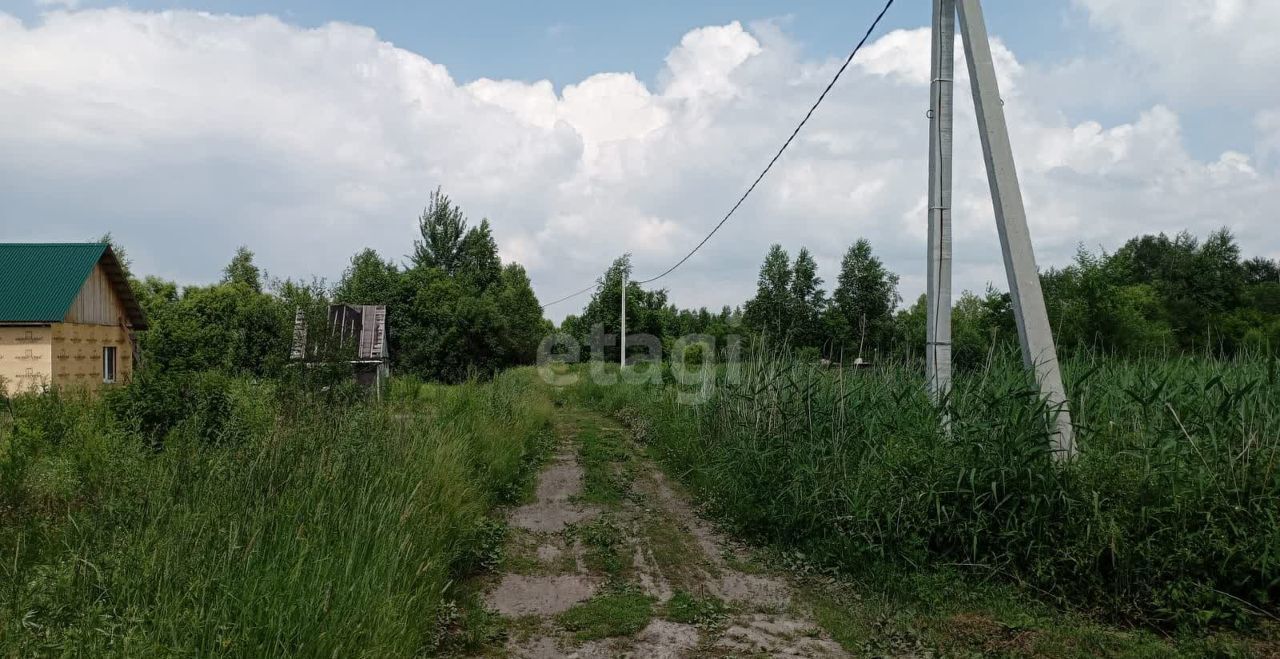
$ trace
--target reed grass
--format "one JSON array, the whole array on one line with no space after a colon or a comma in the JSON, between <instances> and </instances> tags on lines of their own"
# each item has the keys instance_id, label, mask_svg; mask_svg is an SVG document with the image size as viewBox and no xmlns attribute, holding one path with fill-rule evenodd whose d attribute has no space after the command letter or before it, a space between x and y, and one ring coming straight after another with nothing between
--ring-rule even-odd
<instances>
[{"instance_id":1,"label":"reed grass","mask_svg":"<svg viewBox=\"0 0 1280 659\"><path fill-rule=\"evenodd\" d=\"M1166 626L1250 625L1280 615L1280 398L1274 363L1264 359L1212 360L1194 358L1122 360L1080 357L1063 364L1081 453L1065 466L1050 460L1047 411L1014 355L997 356L983 369L958 374L948 401L949 429L930 400L916 365L885 364L866 370L841 370L764 355L743 366L742 379L734 384L719 376L705 405L681 404L679 386L601 385L584 378L573 390L578 397L626 419L655 456L690 484L717 514L745 536L799 552L818 564L861 575L895 565L905 570L955 569L1019 584L1038 598L1124 620Z\"/></svg>"},{"instance_id":2,"label":"reed grass","mask_svg":"<svg viewBox=\"0 0 1280 659\"><path fill-rule=\"evenodd\" d=\"M506 373L491 383L445 387L396 382L390 403L279 405L271 383L235 382L227 422L238 429L232 438L211 445L197 429L178 424L158 452L96 401L49 396L15 400L0 440L0 564L0 654L11 656L415 656L436 647L442 632L437 621L453 597L453 580L481 540L492 505L515 494L530 471L530 458L549 431L550 403L529 370Z\"/></svg>"}]
</instances>

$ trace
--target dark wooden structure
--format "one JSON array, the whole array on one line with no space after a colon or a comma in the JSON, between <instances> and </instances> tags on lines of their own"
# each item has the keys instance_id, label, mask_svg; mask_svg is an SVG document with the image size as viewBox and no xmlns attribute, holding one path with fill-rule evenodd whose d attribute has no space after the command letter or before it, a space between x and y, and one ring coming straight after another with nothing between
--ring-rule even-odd
<instances>
[{"instance_id":1,"label":"dark wooden structure","mask_svg":"<svg viewBox=\"0 0 1280 659\"><path fill-rule=\"evenodd\" d=\"M348 361L352 365L357 382L374 390L379 397L390 375L386 325L386 305L363 305L333 304L328 307L327 325L329 336L325 337L340 346L354 346L354 354ZM296 311L291 359L304 362L315 357L316 350L314 344L308 342L306 317L302 309Z\"/></svg>"}]
</instances>

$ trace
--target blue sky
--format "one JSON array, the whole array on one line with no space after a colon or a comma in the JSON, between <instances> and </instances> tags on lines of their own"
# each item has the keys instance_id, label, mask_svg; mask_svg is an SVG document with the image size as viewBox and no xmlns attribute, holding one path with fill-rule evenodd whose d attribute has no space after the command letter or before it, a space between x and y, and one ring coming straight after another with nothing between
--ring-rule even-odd
<instances>
[{"instance_id":1,"label":"blue sky","mask_svg":"<svg viewBox=\"0 0 1280 659\"><path fill-rule=\"evenodd\" d=\"M506 257L525 262L543 299L580 287L623 250L634 252L639 269L662 268L698 240L785 135L881 6L881 2L494 2L443 3L56 1L0 0L0 196L0 230L16 239L79 239L111 229L130 249L142 270L187 282L210 281L238 244L249 244L268 271L281 276L334 278L351 252L367 244L394 258L405 253L426 191L442 184L474 218L490 217ZM1010 119L1041 264L1062 265L1080 244L1111 249L1134 233L1230 226L1252 253L1280 255L1261 202L1280 192L1280 93L1259 82L1280 76L1280 5L1262 0L986 0L991 33L1000 41ZM918 294L926 82L928 1L898 0L867 51L735 224L672 288L672 299L688 305L741 303L769 241L813 248L829 280L844 246L865 235L903 277L904 298ZM957 284L974 290L1002 280L973 133L962 97L957 136L958 251Z\"/></svg>"},{"instance_id":2,"label":"blue sky","mask_svg":"<svg viewBox=\"0 0 1280 659\"><path fill-rule=\"evenodd\" d=\"M301 26L314 27L334 20L370 26L383 38L446 65L460 81L482 77L533 80L548 78L558 85L574 82L600 71L634 71L643 79L652 79L671 45L692 28L736 21L779 20L809 55L820 57L846 54L882 3L877 0L788 2L753 0L702 0L695 2L592 2L584 1L520 2L484 0L465 2L345 2L330 0L287 2L258 2L241 0L167 1L137 0L125 3L77 2L79 8L115 5L146 11L181 9L246 15L271 14ZM985 5L991 30L1029 59L1065 57L1088 51L1095 36L1087 30L1087 16L1075 6L1055 1L989 0ZM927 24L931 6L923 0L898 0L883 25L889 29ZM0 9L31 22L51 6L25 0L3 0Z\"/></svg>"}]
</instances>

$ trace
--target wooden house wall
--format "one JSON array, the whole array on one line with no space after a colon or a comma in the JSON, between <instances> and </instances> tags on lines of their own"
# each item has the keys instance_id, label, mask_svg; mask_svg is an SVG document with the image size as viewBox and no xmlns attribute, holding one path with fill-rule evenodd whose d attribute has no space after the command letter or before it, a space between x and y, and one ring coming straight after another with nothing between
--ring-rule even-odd
<instances>
[{"instance_id":1,"label":"wooden house wall","mask_svg":"<svg viewBox=\"0 0 1280 659\"><path fill-rule=\"evenodd\" d=\"M75 300L70 307L64 320L69 323L117 326L126 321L127 317L122 301L114 289L101 265L97 263L85 281Z\"/></svg>"}]
</instances>

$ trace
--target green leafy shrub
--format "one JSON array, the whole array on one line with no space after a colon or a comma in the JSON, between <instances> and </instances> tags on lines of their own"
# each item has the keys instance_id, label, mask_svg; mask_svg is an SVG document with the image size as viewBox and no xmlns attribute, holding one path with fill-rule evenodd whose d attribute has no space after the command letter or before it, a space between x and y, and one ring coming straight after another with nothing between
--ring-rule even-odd
<instances>
[{"instance_id":1,"label":"green leafy shrub","mask_svg":"<svg viewBox=\"0 0 1280 659\"><path fill-rule=\"evenodd\" d=\"M265 408L273 388L266 383L246 384L250 381L236 379L218 371L166 374L144 369L127 386L110 389L104 395L104 403L118 424L138 432L149 446L160 448L171 431L178 430L192 435L209 444L233 443L244 439L256 430L260 432L270 413Z\"/></svg>"}]
</instances>

